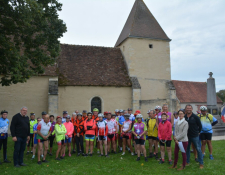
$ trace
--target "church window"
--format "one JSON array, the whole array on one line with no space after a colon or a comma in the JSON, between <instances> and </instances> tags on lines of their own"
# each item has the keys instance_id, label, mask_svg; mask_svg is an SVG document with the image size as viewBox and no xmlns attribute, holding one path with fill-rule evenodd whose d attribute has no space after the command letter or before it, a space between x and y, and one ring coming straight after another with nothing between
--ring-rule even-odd
<instances>
[{"instance_id":1,"label":"church window","mask_svg":"<svg viewBox=\"0 0 225 175\"><path fill-rule=\"evenodd\" d=\"M94 108L98 108L99 112L100 113L101 113L102 107L101 103L102 103L100 98L98 97L94 97L93 99L92 97L91 104L91 110L92 112Z\"/></svg>"},{"instance_id":2,"label":"church window","mask_svg":"<svg viewBox=\"0 0 225 175\"><path fill-rule=\"evenodd\" d=\"M153 45L151 44L149 44L149 48L153 48Z\"/></svg>"}]
</instances>

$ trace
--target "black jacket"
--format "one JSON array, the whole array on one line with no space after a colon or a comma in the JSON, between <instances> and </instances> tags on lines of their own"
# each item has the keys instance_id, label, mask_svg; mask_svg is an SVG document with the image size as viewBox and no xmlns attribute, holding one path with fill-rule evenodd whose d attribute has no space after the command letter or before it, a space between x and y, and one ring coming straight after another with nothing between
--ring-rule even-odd
<instances>
[{"instance_id":1,"label":"black jacket","mask_svg":"<svg viewBox=\"0 0 225 175\"><path fill-rule=\"evenodd\" d=\"M30 136L30 126L29 117L27 116L23 117L19 112L18 114L14 115L12 119L10 129L12 137L25 137Z\"/></svg>"},{"instance_id":2,"label":"black jacket","mask_svg":"<svg viewBox=\"0 0 225 175\"><path fill-rule=\"evenodd\" d=\"M202 125L199 117L193 113L192 114L188 119L187 114L184 116L186 121L187 121L189 125L188 134L188 138L197 137L199 136L199 132L200 133L202 129Z\"/></svg>"}]
</instances>

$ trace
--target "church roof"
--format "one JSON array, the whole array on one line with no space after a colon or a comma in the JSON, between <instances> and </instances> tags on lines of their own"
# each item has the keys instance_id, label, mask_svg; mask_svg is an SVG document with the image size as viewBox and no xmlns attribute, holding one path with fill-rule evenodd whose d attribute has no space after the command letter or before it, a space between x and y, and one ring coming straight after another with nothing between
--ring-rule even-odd
<instances>
[{"instance_id":1,"label":"church roof","mask_svg":"<svg viewBox=\"0 0 225 175\"><path fill-rule=\"evenodd\" d=\"M129 37L140 38L144 38L155 39L171 41L161 27L157 21L143 1L144 0L136 0L128 18L122 31L115 45L116 47L122 43L123 41Z\"/></svg>"},{"instance_id":2,"label":"church roof","mask_svg":"<svg viewBox=\"0 0 225 175\"><path fill-rule=\"evenodd\" d=\"M176 95L180 102L183 103L207 103L207 83L205 82L200 82L184 81L172 80L172 82L176 90ZM221 99L217 96L217 103L222 103Z\"/></svg>"},{"instance_id":3,"label":"church roof","mask_svg":"<svg viewBox=\"0 0 225 175\"><path fill-rule=\"evenodd\" d=\"M94 46L87 46L75 45L61 44L61 53L58 60L57 66L57 71L59 78L59 85L85 86L120 86L124 87L128 86L132 86L131 81L128 74L124 59L121 52L119 48L98 47Z\"/></svg>"}]
</instances>

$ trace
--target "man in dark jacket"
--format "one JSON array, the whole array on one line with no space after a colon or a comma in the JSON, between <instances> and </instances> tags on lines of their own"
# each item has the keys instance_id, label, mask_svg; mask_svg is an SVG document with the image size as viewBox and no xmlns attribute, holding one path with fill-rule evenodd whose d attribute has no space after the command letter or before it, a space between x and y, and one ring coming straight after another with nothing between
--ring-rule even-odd
<instances>
[{"instance_id":1,"label":"man in dark jacket","mask_svg":"<svg viewBox=\"0 0 225 175\"><path fill-rule=\"evenodd\" d=\"M202 127L201 121L200 121L199 117L192 112L193 110L192 106L190 105L186 105L185 109L186 111L185 119L188 123L189 124L188 135L188 145L186 154L187 156L187 164L191 163L190 162L190 147L191 143L193 143L195 148L196 148L198 155L198 160L200 165L200 169L203 169L203 157L199 140L199 135L201 131Z\"/></svg>"},{"instance_id":2,"label":"man in dark jacket","mask_svg":"<svg viewBox=\"0 0 225 175\"><path fill-rule=\"evenodd\" d=\"M25 166L27 165L23 163L23 157L26 145L26 141L27 143L30 139L30 125L29 118L30 117L26 116L27 112L27 107L22 107L20 113L17 114L13 116L11 123L10 130L11 130L12 140L15 142L14 147L14 153L13 157L14 161L14 166L18 168L21 166Z\"/></svg>"}]
</instances>

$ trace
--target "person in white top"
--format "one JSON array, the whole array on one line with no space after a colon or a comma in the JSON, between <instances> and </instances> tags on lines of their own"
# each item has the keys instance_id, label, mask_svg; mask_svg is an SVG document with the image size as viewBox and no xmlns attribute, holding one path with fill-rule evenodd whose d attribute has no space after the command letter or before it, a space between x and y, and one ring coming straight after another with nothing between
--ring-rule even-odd
<instances>
[{"instance_id":1,"label":"person in white top","mask_svg":"<svg viewBox=\"0 0 225 175\"><path fill-rule=\"evenodd\" d=\"M106 120L108 127L107 142L108 140L108 154L110 150L110 142L111 142L113 147L112 150L113 148L115 155L116 153L116 140L117 126L117 122L116 120L111 118L111 112L107 112L107 120Z\"/></svg>"}]
</instances>

